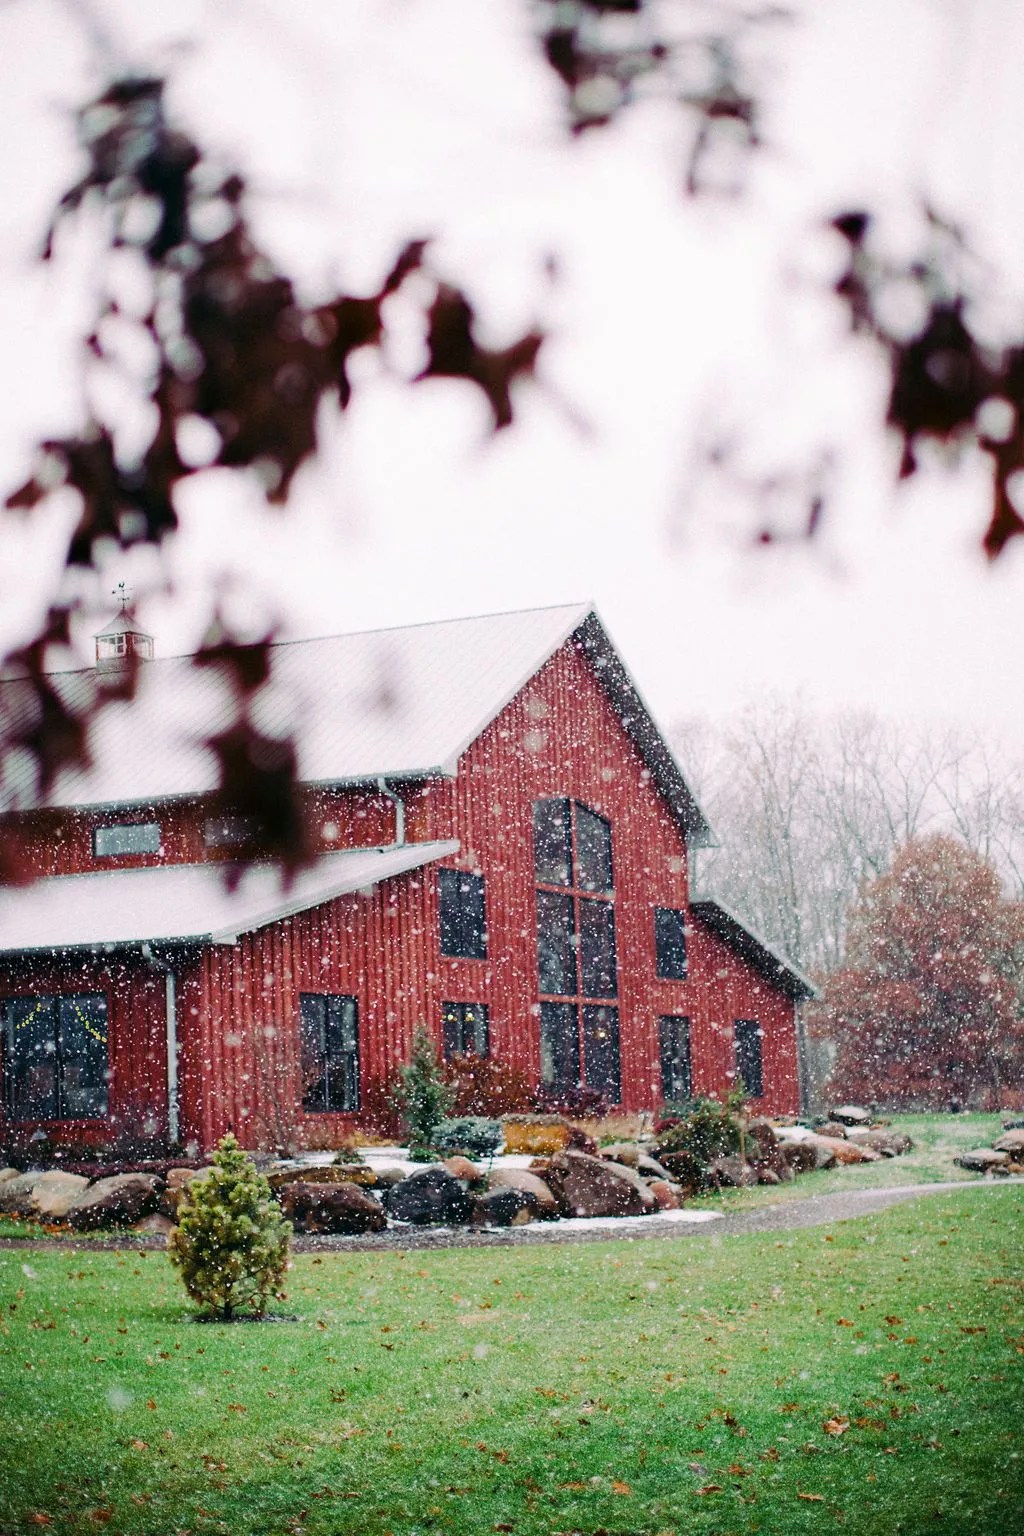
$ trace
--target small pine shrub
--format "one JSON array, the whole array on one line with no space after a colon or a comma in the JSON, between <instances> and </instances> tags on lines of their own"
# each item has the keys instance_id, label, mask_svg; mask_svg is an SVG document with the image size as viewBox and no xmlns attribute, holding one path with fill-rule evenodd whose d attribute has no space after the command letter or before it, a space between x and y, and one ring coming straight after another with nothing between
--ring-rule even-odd
<instances>
[{"instance_id":1,"label":"small pine shrub","mask_svg":"<svg viewBox=\"0 0 1024 1536\"><path fill-rule=\"evenodd\" d=\"M498 1120L479 1116L469 1116L457 1119L444 1120L435 1129L432 1140L435 1151L445 1156L460 1154L467 1157L492 1157L502 1143L502 1127Z\"/></svg>"},{"instance_id":2,"label":"small pine shrub","mask_svg":"<svg viewBox=\"0 0 1024 1536\"><path fill-rule=\"evenodd\" d=\"M394 1103L410 1150L431 1148L435 1129L451 1110L453 1099L452 1089L445 1080L433 1040L425 1025L419 1023L414 1030L409 1062L400 1068L394 1091Z\"/></svg>"},{"instance_id":3,"label":"small pine shrub","mask_svg":"<svg viewBox=\"0 0 1024 1536\"><path fill-rule=\"evenodd\" d=\"M533 1106L529 1080L524 1073L497 1058L457 1054L444 1067L445 1078L453 1092L452 1114L459 1117L480 1116L497 1118L507 1114L527 1111Z\"/></svg>"},{"instance_id":4,"label":"small pine shrub","mask_svg":"<svg viewBox=\"0 0 1024 1536\"><path fill-rule=\"evenodd\" d=\"M178 1223L169 1236L169 1259L179 1270L187 1292L203 1312L230 1322L238 1310L249 1310L262 1317L269 1298L277 1291L287 1268L291 1227L282 1217L268 1183L230 1133L222 1139L212 1159L212 1173L184 1187L178 1209Z\"/></svg>"},{"instance_id":5,"label":"small pine shrub","mask_svg":"<svg viewBox=\"0 0 1024 1536\"><path fill-rule=\"evenodd\" d=\"M753 1140L745 1134L745 1126L741 1117L742 1095L730 1094L724 1103L714 1098L696 1098L685 1114L659 1133L655 1148L655 1156L660 1160L667 1158L673 1159L669 1165L684 1183L699 1187L704 1183L709 1165L717 1158L729 1155L753 1155L756 1150Z\"/></svg>"}]
</instances>

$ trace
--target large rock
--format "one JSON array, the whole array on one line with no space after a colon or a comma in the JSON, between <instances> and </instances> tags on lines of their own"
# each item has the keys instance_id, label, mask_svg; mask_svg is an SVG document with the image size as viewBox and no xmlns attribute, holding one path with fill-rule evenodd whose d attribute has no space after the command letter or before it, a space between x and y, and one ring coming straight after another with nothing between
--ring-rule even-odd
<instances>
[{"instance_id":1,"label":"large rock","mask_svg":"<svg viewBox=\"0 0 1024 1536\"><path fill-rule=\"evenodd\" d=\"M460 1225L469 1221L472 1211L472 1201L461 1182L441 1166L431 1166L416 1172L386 1192L385 1198L387 1212L394 1220L419 1225Z\"/></svg>"},{"instance_id":2,"label":"large rock","mask_svg":"<svg viewBox=\"0 0 1024 1536\"><path fill-rule=\"evenodd\" d=\"M964 1152L954 1158L954 1164L968 1171L987 1173L1007 1170L1010 1159L1009 1152L987 1148L979 1148Z\"/></svg>"},{"instance_id":3,"label":"large rock","mask_svg":"<svg viewBox=\"0 0 1024 1536\"><path fill-rule=\"evenodd\" d=\"M575 1217L636 1216L646 1214L657 1208L655 1198L639 1175L624 1166L580 1152L566 1150L551 1157L546 1180L564 1215Z\"/></svg>"},{"instance_id":4,"label":"large rock","mask_svg":"<svg viewBox=\"0 0 1024 1536\"><path fill-rule=\"evenodd\" d=\"M404 1181L408 1175L407 1171L396 1165L388 1165L372 1169L375 1176L375 1188L379 1191L385 1191Z\"/></svg>"},{"instance_id":5,"label":"large rock","mask_svg":"<svg viewBox=\"0 0 1024 1536\"><path fill-rule=\"evenodd\" d=\"M478 1184L483 1182L484 1176L478 1167L468 1158L460 1154L455 1154L443 1160L442 1166L457 1179L467 1184Z\"/></svg>"},{"instance_id":6,"label":"large rock","mask_svg":"<svg viewBox=\"0 0 1024 1536\"><path fill-rule=\"evenodd\" d=\"M600 1149L599 1155L603 1158L617 1163L638 1173L646 1180L656 1179L670 1180L669 1171L657 1160L641 1147L634 1143L616 1143Z\"/></svg>"},{"instance_id":7,"label":"large rock","mask_svg":"<svg viewBox=\"0 0 1024 1536\"><path fill-rule=\"evenodd\" d=\"M208 1177L213 1169L209 1167L198 1169L175 1167L167 1171L165 1188L159 1196L158 1205L159 1212L173 1221L177 1219L178 1210L182 1192L197 1179Z\"/></svg>"},{"instance_id":8,"label":"large rock","mask_svg":"<svg viewBox=\"0 0 1024 1536\"><path fill-rule=\"evenodd\" d=\"M854 1144L879 1153L883 1157L890 1158L905 1154L913 1149L912 1139L904 1133L888 1129L851 1129L848 1139Z\"/></svg>"},{"instance_id":9,"label":"large rock","mask_svg":"<svg viewBox=\"0 0 1024 1536\"><path fill-rule=\"evenodd\" d=\"M683 1200L679 1187L666 1179L657 1178L649 1180L648 1187L654 1197L657 1210L661 1211L678 1209L682 1208Z\"/></svg>"},{"instance_id":10,"label":"large rock","mask_svg":"<svg viewBox=\"0 0 1024 1536\"><path fill-rule=\"evenodd\" d=\"M35 1183L41 1175L38 1171L33 1173L20 1173L0 1184L0 1212L16 1215L28 1215L32 1214L31 1193Z\"/></svg>"},{"instance_id":11,"label":"large rock","mask_svg":"<svg viewBox=\"0 0 1024 1536\"><path fill-rule=\"evenodd\" d=\"M386 1217L381 1203L372 1195L353 1183L317 1182L290 1182L282 1192L281 1203L284 1211L298 1229L321 1234L354 1234L370 1231L382 1231L386 1226Z\"/></svg>"},{"instance_id":12,"label":"large rock","mask_svg":"<svg viewBox=\"0 0 1024 1536\"><path fill-rule=\"evenodd\" d=\"M81 1197L90 1182L84 1177L59 1170L53 1170L37 1175L29 1197L32 1214L45 1221L62 1221L66 1219L71 1208Z\"/></svg>"},{"instance_id":13,"label":"large rock","mask_svg":"<svg viewBox=\"0 0 1024 1536\"><path fill-rule=\"evenodd\" d=\"M737 1155L726 1155L710 1160L705 1172L705 1181L709 1188L736 1187L744 1187L758 1183L758 1175L751 1166Z\"/></svg>"},{"instance_id":14,"label":"large rock","mask_svg":"<svg viewBox=\"0 0 1024 1536\"><path fill-rule=\"evenodd\" d=\"M1002 1126L1004 1130L1024 1129L1024 1116L1019 1115L1007 1116L1002 1121ZM0 1179L3 1179L3 1172L0 1172Z\"/></svg>"},{"instance_id":15,"label":"large rock","mask_svg":"<svg viewBox=\"0 0 1024 1536\"><path fill-rule=\"evenodd\" d=\"M1008 1153L1011 1159L1018 1161L1024 1160L1024 1129L1009 1129L992 1144L994 1150Z\"/></svg>"},{"instance_id":16,"label":"large rock","mask_svg":"<svg viewBox=\"0 0 1024 1536\"><path fill-rule=\"evenodd\" d=\"M167 1237L174 1228L175 1224L172 1220L160 1211L149 1213L134 1225L135 1231L149 1235Z\"/></svg>"},{"instance_id":17,"label":"large rock","mask_svg":"<svg viewBox=\"0 0 1024 1536\"><path fill-rule=\"evenodd\" d=\"M843 1123L836 1121L827 1121L815 1126L815 1134L828 1138L842 1140L847 1138L847 1128Z\"/></svg>"},{"instance_id":18,"label":"large rock","mask_svg":"<svg viewBox=\"0 0 1024 1536\"><path fill-rule=\"evenodd\" d=\"M766 1117L755 1117L747 1124L747 1133L756 1145L757 1152L748 1151L748 1161L762 1183L787 1182L793 1178L793 1173L786 1159L774 1127ZM775 1177L769 1178L764 1176L771 1174Z\"/></svg>"},{"instance_id":19,"label":"large rock","mask_svg":"<svg viewBox=\"0 0 1024 1536\"><path fill-rule=\"evenodd\" d=\"M11 1167L0 1168L0 1185L5 1183L20 1176L19 1170Z\"/></svg>"},{"instance_id":20,"label":"large rock","mask_svg":"<svg viewBox=\"0 0 1024 1536\"><path fill-rule=\"evenodd\" d=\"M559 1204L546 1182L536 1174L526 1170L502 1167L492 1170L488 1176L488 1186L491 1190L507 1188L531 1195L536 1203L536 1214L543 1219L555 1219L559 1214Z\"/></svg>"},{"instance_id":21,"label":"large rock","mask_svg":"<svg viewBox=\"0 0 1024 1536\"><path fill-rule=\"evenodd\" d=\"M508 1187L491 1189L475 1196L473 1202L472 1221L474 1225L499 1226L522 1225L530 1222L537 1213L537 1200L533 1194L525 1190Z\"/></svg>"},{"instance_id":22,"label":"large rock","mask_svg":"<svg viewBox=\"0 0 1024 1536\"><path fill-rule=\"evenodd\" d=\"M156 1208L163 1183L153 1174L127 1173L99 1179L87 1188L68 1212L67 1218L70 1225L77 1230L89 1230L111 1226L131 1226Z\"/></svg>"},{"instance_id":23,"label":"large rock","mask_svg":"<svg viewBox=\"0 0 1024 1536\"><path fill-rule=\"evenodd\" d=\"M783 1154L789 1166L795 1174L816 1171L833 1167L836 1163L836 1157L831 1145L824 1139L812 1135L795 1140L787 1140L781 1143Z\"/></svg>"},{"instance_id":24,"label":"large rock","mask_svg":"<svg viewBox=\"0 0 1024 1536\"><path fill-rule=\"evenodd\" d=\"M847 1138L829 1137L818 1135L812 1139L816 1144L824 1146L832 1152L836 1162L843 1165L877 1161L880 1160L880 1154L867 1147L861 1146Z\"/></svg>"},{"instance_id":25,"label":"large rock","mask_svg":"<svg viewBox=\"0 0 1024 1536\"><path fill-rule=\"evenodd\" d=\"M868 1126L872 1119L871 1113L864 1107L850 1104L846 1104L832 1109L830 1113L830 1119L836 1121L845 1126Z\"/></svg>"}]
</instances>

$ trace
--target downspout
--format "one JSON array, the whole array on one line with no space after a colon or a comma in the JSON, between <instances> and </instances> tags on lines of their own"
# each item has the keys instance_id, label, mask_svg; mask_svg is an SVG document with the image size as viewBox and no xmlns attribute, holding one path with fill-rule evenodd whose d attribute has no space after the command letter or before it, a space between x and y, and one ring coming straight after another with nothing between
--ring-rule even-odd
<instances>
[{"instance_id":1,"label":"downspout","mask_svg":"<svg viewBox=\"0 0 1024 1536\"><path fill-rule=\"evenodd\" d=\"M398 847L405 845L405 808L404 801L400 795L389 787L384 776L378 776L376 781L381 794L388 798L395 807L395 837L393 846Z\"/></svg>"},{"instance_id":2,"label":"downspout","mask_svg":"<svg viewBox=\"0 0 1024 1536\"><path fill-rule=\"evenodd\" d=\"M178 1042L177 1037L176 981L174 969L168 962L155 955L149 942L143 942L142 955L152 967L163 972L165 977L166 1057L167 1101L167 1123L168 1141L172 1144L179 1142Z\"/></svg>"}]
</instances>

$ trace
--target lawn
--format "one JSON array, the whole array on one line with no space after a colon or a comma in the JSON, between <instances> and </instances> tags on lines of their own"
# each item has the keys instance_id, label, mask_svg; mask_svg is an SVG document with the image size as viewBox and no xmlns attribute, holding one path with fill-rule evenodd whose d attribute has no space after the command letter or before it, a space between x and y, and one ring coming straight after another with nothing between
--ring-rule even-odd
<instances>
[{"instance_id":1,"label":"lawn","mask_svg":"<svg viewBox=\"0 0 1024 1536\"><path fill-rule=\"evenodd\" d=\"M620 1536L722 1536L940 1532L990 1536L1021 1529L1021 1404L1024 1399L1024 1201L1013 1187L938 1194L869 1218L782 1235L715 1236L528 1249L299 1257L283 1304L298 1321L232 1327L191 1322L178 1281L161 1253L53 1252L24 1247L0 1251L1 1532L229 1533L233 1536L416 1533Z\"/></svg>"}]
</instances>

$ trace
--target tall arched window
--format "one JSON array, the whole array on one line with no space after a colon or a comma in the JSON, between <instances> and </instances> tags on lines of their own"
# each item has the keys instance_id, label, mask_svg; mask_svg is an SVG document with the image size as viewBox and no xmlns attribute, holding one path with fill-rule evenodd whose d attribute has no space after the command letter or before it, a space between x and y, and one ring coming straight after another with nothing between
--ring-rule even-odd
<instances>
[{"instance_id":1,"label":"tall arched window","mask_svg":"<svg viewBox=\"0 0 1024 1536\"><path fill-rule=\"evenodd\" d=\"M610 823L590 808L567 798L538 800L533 807L542 1082L556 1093L567 1093L584 1083L618 1103L621 1093L613 864Z\"/></svg>"}]
</instances>

